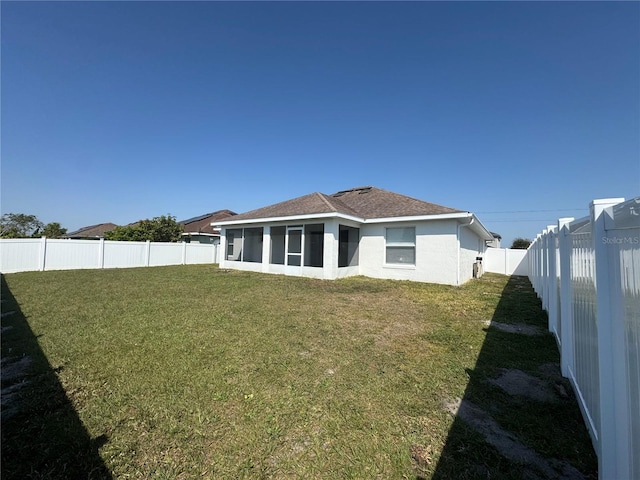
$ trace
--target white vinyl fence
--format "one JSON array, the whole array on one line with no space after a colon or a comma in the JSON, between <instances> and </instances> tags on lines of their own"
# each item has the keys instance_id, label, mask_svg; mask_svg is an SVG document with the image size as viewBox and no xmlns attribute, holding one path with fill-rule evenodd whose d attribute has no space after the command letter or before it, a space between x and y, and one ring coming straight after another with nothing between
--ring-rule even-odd
<instances>
[{"instance_id":1,"label":"white vinyl fence","mask_svg":"<svg viewBox=\"0 0 640 480\"><path fill-rule=\"evenodd\" d=\"M549 316L549 329L554 335L560 348L562 372L572 383L599 460L599 479L640 479L640 196L632 200L616 199L594 200L590 206L590 215L581 219L561 219L538 235L528 250L529 277Z\"/></svg>"},{"instance_id":2,"label":"white vinyl fence","mask_svg":"<svg viewBox=\"0 0 640 480\"><path fill-rule=\"evenodd\" d=\"M527 256L527 250L521 249L494 248L490 247L486 249L483 258L483 271L491 273L497 273L507 275L516 275L525 276L529 274Z\"/></svg>"},{"instance_id":3,"label":"white vinyl fence","mask_svg":"<svg viewBox=\"0 0 640 480\"><path fill-rule=\"evenodd\" d=\"M218 245L190 243L131 242L98 240L47 239L43 237L38 239L0 239L0 273L10 273L30 271L116 268L147 267L152 266L218 263Z\"/></svg>"}]
</instances>

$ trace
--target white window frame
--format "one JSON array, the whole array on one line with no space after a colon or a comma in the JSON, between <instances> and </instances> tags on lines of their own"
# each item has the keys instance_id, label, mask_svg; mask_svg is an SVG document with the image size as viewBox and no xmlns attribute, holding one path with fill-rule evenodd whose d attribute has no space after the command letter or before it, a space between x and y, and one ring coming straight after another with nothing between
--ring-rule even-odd
<instances>
[{"instance_id":1,"label":"white window frame","mask_svg":"<svg viewBox=\"0 0 640 480\"><path fill-rule=\"evenodd\" d=\"M416 236L416 228L413 224L408 226L396 227L385 227L385 235L384 239L385 243L384 254L384 265L389 267L398 268L407 268L412 269L416 267L417 259ZM388 248L395 248L393 247L409 248L413 248L414 255L413 253L414 263L392 263L387 260L387 254ZM388 231L396 229L407 229L409 228L413 229L413 242L388 242Z\"/></svg>"}]
</instances>

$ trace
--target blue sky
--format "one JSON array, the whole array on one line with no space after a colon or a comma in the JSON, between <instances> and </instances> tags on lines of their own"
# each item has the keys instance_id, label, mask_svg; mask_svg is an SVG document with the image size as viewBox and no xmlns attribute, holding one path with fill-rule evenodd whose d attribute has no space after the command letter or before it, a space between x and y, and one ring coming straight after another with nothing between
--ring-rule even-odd
<instances>
[{"instance_id":1,"label":"blue sky","mask_svg":"<svg viewBox=\"0 0 640 480\"><path fill-rule=\"evenodd\" d=\"M586 216L591 199L640 195L640 3L567 2L1 2L1 211L34 214L46 223L56 221L70 230L102 222L126 223L169 213L181 219L224 208L242 212L316 191L328 194L356 186L371 185L477 214L483 223L509 243L517 235L530 238L561 216Z\"/></svg>"}]
</instances>

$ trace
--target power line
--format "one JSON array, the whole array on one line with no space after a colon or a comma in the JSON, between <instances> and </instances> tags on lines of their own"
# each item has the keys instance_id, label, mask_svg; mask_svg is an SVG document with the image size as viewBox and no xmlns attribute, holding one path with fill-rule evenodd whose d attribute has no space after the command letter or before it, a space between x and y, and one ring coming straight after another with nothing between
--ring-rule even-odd
<instances>
[{"instance_id":1,"label":"power line","mask_svg":"<svg viewBox=\"0 0 640 480\"><path fill-rule=\"evenodd\" d=\"M517 219L507 220L509 219L501 220L486 220L482 223L490 224L488 223L498 223L515 222L544 222L549 223L549 222L553 223L553 221L548 218L546 219Z\"/></svg>"},{"instance_id":2,"label":"power line","mask_svg":"<svg viewBox=\"0 0 640 480\"><path fill-rule=\"evenodd\" d=\"M539 210L528 210L506 211L479 211L474 213L482 214L505 213L530 213L553 212L558 212L581 211L585 211L585 208L569 208L567 209L561 209Z\"/></svg>"}]
</instances>

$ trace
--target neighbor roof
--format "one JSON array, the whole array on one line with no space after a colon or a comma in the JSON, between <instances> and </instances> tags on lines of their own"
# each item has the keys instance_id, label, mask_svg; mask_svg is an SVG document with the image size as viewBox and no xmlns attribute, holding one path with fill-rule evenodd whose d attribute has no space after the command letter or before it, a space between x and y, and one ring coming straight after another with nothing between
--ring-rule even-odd
<instances>
[{"instance_id":1,"label":"neighbor roof","mask_svg":"<svg viewBox=\"0 0 640 480\"><path fill-rule=\"evenodd\" d=\"M67 233L64 237L69 238L97 238L104 237L105 232L112 230L119 225L112 223L102 223L100 224L83 227L71 233Z\"/></svg>"},{"instance_id":2,"label":"neighbor roof","mask_svg":"<svg viewBox=\"0 0 640 480\"><path fill-rule=\"evenodd\" d=\"M317 192L234 216L233 221L317 214L330 213L338 213L364 219L386 218L412 216L440 215L458 213L463 213L463 211L427 202L371 186L364 186L341 191L331 195Z\"/></svg>"},{"instance_id":3,"label":"neighbor roof","mask_svg":"<svg viewBox=\"0 0 640 480\"><path fill-rule=\"evenodd\" d=\"M215 233L211 224L213 222L226 219L233 216L238 215L234 212L226 209L205 214L178 222L184 226L184 233L206 233L211 234Z\"/></svg>"}]
</instances>

